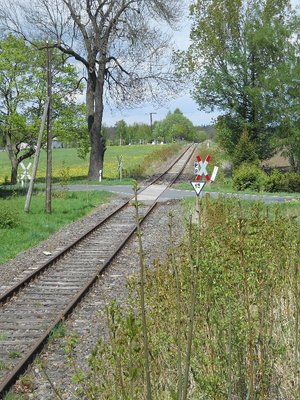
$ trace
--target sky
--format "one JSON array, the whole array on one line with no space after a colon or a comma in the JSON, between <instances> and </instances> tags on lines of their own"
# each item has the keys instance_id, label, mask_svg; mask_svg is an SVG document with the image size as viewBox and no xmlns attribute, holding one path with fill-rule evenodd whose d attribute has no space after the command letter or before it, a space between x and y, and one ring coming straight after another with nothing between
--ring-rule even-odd
<instances>
[{"instance_id":1,"label":"sky","mask_svg":"<svg viewBox=\"0 0 300 400\"><path fill-rule=\"evenodd\" d=\"M146 105L142 107L128 110L115 110L111 111L107 106L104 110L104 117L103 121L106 126L114 126L116 122L122 119L129 125L133 124L134 122L150 124L150 113L152 113L152 122L163 120L169 111L173 112L178 107L186 117L191 120L195 126L207 125L213 123L214 120L220 113L207 113L203 111L199 111L197 105L187 90L187 92L168 102L162 107L157 108L150 104ZM186 4L186 14L184 17L182 24L183 28L179 31L174 33L174 39L176 48L180 50L186 50L189 44L190 22L188 15L188 4ZM291 0L292 7L297 7L299 13L300 5L300 0Z\"/></svg>"},{"instance_id":2,"label":"sky","mask_svg":"<svg viewBox=\"0 0 300 400\"><path fill-rule=\"evenodd\" d=\"M197 105L191 97L188 90L186 92L168 102L162 107L156 107L150 104L146 104L142 107L119 111L121 110L111 110L107 107L105 107L103 121L106 126L114 126L117 121L124 120L129 125L135 123L133 122L150 124L150 113L152 113L152 122L163 120L169 111L173 112L178 107L182 112L195 126L211 124L213 119L217 117L218 113L207 113L198 110ZM174 33L174 37L175 47L180 50L186 50L189 44L190 22L188 18L188 6L186 6L186 15L182 24L183 28L179 31Z\"/></svg>"}]
</instances>

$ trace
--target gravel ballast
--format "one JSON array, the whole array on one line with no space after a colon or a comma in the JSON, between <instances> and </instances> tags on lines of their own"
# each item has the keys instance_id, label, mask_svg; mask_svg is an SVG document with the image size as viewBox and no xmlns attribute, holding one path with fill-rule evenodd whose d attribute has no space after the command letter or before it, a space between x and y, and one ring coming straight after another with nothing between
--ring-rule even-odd
<instances>
[{"instance_id":1,"label":"gravel ballast","mask_svg":"<svg viewBox=\"0 0 300 400\"><path fill-rule=\"evenodd\" d=\"M125 302L127 297L126 283L130 276L138 274L139 270L138 247L136 236L130 240L79 305L65 323L65 330L68 336L73 331L80 339L75 352L79 364L84 366L90 353L98 338L107 336L106 318L101 315L108 304L115 300L121 304ZM14 390L24 395L29 399L51 400L57 398L52 386L61 391L61 398L71 400L77 399L74 393L75 386L72 382L73 369L69 367L65 354L66 338L57 338L47 345L41 354L41 358L51 382L47 379L38 364L34 364L29 370L27 378L20 381L15 385ZM150 217L143 225L143 244L146 255L147 266L151 267L154 259L165 259L169 245L168 225L170 211L175 217L174 235L180 240L183 235L184 227L182 207L178 201L167 201L159 204ZM54 254L60 247L58 243L74 240L79 231L86 230L95 223L95 218L101 218L125 199L116 198L109 205L101 206L88 216L70 225L33 249L29 250L6 264L11 271L5 274L8 283L11 278L13 268L20 275L25 274L27 269L23 265L25 258L27 266L38 261L42 252L46 249Z\"/></svg>"}]
</instances>

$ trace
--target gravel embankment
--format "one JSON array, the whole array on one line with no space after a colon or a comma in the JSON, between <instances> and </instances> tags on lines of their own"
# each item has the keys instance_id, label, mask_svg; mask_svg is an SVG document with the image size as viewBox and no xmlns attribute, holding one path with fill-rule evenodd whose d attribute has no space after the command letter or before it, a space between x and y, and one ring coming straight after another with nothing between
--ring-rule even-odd
<instances>
[{"instance_id":1,"label":"gravel embankment","mask_svg":"<svg viewBox=\"0 0 300 400\"><path fill-rule=\"evenodd\" d=\"M35 246L19 254L13 259L4 264L0 265L0 294L4 293L9 286L12 286L12 282L16 283L23 279L41 264L47 261L49 257L42 252L49 252L53 256L57 254L65 247L70 244L82 234L92 227L107 216L113 208L118 208L116 207L127 199L124 196L113 199L110 203L101 205L95 208L91 213L68 225Z\"/></svg>"},{"instance_id":2,"label":"gravel embankment","mask_svg":"<svg viewBox=\"0 0 300 400\"><path fill-rule=\"evenodd\" d=\"M111 301L115 299L120 303L126 301L127 293L126 284L128 277L139 273L138 248L136 237L127 243L126 247L122 250L91 291L80 304L65 323L67 333L75 332L80 339L76 349L76 357L79 365L85 365L88 356L99 336L107 337L106 319L100 314ZM169 244L168 224L170 211L175 215L175 222L174 233L179 241L182 236L184 228L183 213L180 202L171 202L161 203L147 222L143 226L143 239L144 249L146 253L147 265L151 266L154 259L165 257ZM73 371L68 365L64 350L66 343L66 338L58 338L46 346L41 355L42 360L46 367L46 371L55 387L62 391L61 399L76 400L72 378ZM90 215L69 226L38 246L22 255L15 260L8 263L18 271L22 271L22 264L26 258L27 263L35 262L37 255L46 249L55 253L58 242L67 240L77 235L80 229L87 229L88 225L93 223L97 213L104 214L113 204L109 206L102 206ZM23 384L15 384L15 390L19 393L26 393L26 399L52 400L57 398L50 383L45 377L38 365L34 365L27 375L28 379L23 380ZM115 198L113 207L121 200Z\"/></svg>"}]
</instances>

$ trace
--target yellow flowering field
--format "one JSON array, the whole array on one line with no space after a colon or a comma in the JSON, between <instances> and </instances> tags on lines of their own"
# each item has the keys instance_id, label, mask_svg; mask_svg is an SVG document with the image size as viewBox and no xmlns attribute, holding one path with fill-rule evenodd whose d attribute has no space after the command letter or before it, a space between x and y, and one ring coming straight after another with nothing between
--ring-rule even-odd
<instances>
[{"instance_id":1,"label":"yellow flowering field","mask_svg":"<svg viewBox=\"0 0 300 400\"><path fill-rule=\"evenodd\" d=\"M108 146L105 153L104 166L104 173L103 177L109 179L118 179L118 164L117 157L122 156L124 175L125 173L138 165L143 163L143 159L148 155L155 152L163 146L167 147L169 145L150 145L112 146ZM68 177L71 180L85 179L88 172L88 155L85 161L80 159L77 154L77 150L73 148L68 148L64 149L53 149L53 175L54 181L60 180L63 175ZM10 180L10 163L7 152L2 151L0 154L0 184ZM45 178L46 168L46 151L42 150L40 157L38 170L37 173L37 179L41 181ZM33 156L30 160L28 159L23 162L27 166L29 162L33 163ZM22 174L22 169L20 166L18 173Z\"/></svg>"}]
</instances>

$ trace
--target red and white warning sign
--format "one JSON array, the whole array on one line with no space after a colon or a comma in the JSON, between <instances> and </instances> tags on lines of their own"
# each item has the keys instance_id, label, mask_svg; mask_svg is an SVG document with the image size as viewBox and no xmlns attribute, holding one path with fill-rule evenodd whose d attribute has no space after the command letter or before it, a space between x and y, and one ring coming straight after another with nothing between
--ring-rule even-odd
<instances>
[{"instance_id":1,"label":"red and white warning sign","mask_svg":"<svg viewBox=\"0 0 300 400\"><path fill-rule=\"evenodd\" d=\"M199 154L196 158L197 160L194 165L194 170L196 177L196 181L200 181L201 180L201 176L204 175L206 180L206 181L210 181L210 177L207 172L206 168L208 164L208 163L211 159L211 157L209 154L206 158L205 161L202 161L201 157Z\"/></svg>"}]
</instances>

